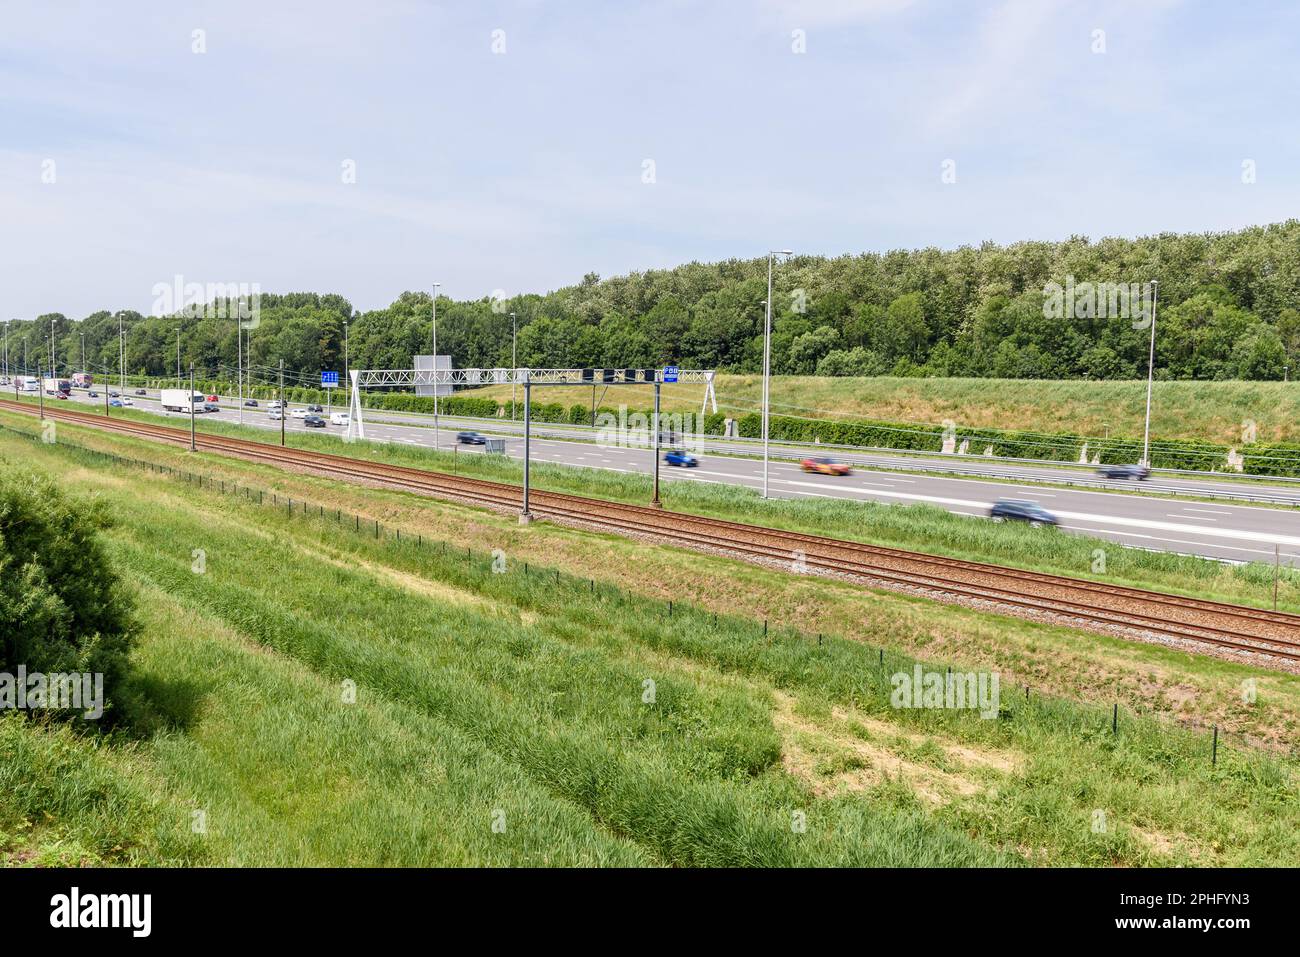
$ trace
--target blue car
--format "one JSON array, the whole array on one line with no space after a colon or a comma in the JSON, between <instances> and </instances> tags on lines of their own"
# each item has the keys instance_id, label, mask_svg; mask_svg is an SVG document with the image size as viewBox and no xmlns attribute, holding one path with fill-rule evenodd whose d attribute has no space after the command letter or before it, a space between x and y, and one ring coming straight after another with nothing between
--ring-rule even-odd
<instances>
[{"instance_id":1,"label":"blue car","mask_svg":"<svg viewBox=\"0 0 1300 957\"><path fill-rule=\"evenodd\" d=\"M119 399L112 399L109 404L112 407L123 407L123 402Z\"/></svg>"},{"instance_id":2,"label":"blue car","mask_svg":"<svg viewBox=\"0 0 1300 957\"><path fill-rule=\"evenodd\" d=\"M990 517L997 521L1008 520L1025 521L1035 528L1044 525L1055 526L1059 524L1058 518L1035 502L1018 500L1000 499L990 509Z\"/></svg>"},{"instance_id":3,"label":"blue car","mask_svg":"<svg viewBox=\"0 0 1300 957\"><path fill-rule=\"evenodd\" d=\"M664 462L670 466L695 467L698 465L698 459L684 450L678 449L670 449L664 455Z\"/></svg>"}]
</instances>

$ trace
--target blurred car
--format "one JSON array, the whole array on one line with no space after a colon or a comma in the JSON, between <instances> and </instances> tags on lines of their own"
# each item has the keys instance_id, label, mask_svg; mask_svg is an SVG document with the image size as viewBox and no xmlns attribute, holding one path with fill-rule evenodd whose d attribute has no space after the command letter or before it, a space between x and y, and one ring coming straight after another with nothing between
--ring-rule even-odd
<instances>
[{"instance_id":1,"label":"blurred car","mask_svg":"<svg viewBox=\"0 0 1300 957\"><path fill-rule=\"evenodd\" d=\"M1010 520L1027 522L1035 528L1044 525L1057 526L1059 522L1058 518L1040 505L1031 501L1000 499L990 508L989 516L996 521Z\"/></svg>"},{"instance_id":2,"label":"blurred car","mask_svg":"<svg viewBox=\"0 0 1300 957\"><path fill-rule=\"evenodd\" d=\"M133 406L133 400L128 397L122 397L120 401L121 405L126 406Z\"/></svg>"},{"instance_id":3,"label":"blurred car","mask_svg":"<svg viewBox=\"0 0 1300 957\"><path fill-rule=\"evenodd\" d=\"M339 426L348 426L350 423L350 413L342 412L336 412L331 414L330 419L331 424Z\"/></svg>"},{"instance_id":4,"label":"blurred car","mask_svg":"<svg viewBox=\"0 0 1300 957\"><path fill-rule=\"evenodd\" d=\"M203 412L219 412L220 408L219 404L212 402L205 402L203 405Z\"/></svg>"},{"instance_id":5,"label":"blurred car","mask_svg":"<svg viewBox=\"0 0 1300 957\"><path fill-rule=\"evenodd\" d=\"M113 398L120 396L120 392L116 389L109 389L109 396Z\"/></svg>"},{"instance_id":6,"label":"blurred car","mask_svg":"<svg viewBox=\"0 0 1300 957\"><path fill-rule=\"evenodd\" d=\"M298 419L305 419L309 413L305 408L297 408L290 411L290 417Z\"/></svg>"},{"instance_id":7,"label":"blurred car","mask_svg":"<svg viewBox=\"0 0 1300 957\"><path fill-rule=\"evenodd\" d=\"M268 409L275 410L279 410L283 408L283 404L279 399L273 400L268 404Z\"/></svg>"},{"instance_id":8,"label":"blurred car","mask_svg":"<svg viewBox=\"0 0 1300 957\"><path fill-rule=\"evenodd\" d=\"M55 393L55 398L59 400L68 400L70 397L69 393L61 391Z\"/></svg>"},{"instance_id":9,"label":"blurred car","mask_svg":"<svg viewBox=\"0 0 1300 957\"><path fill-rule=\"evenodd\" d=\"M481 445L486 444L486 437L474 431L457 432L457 443L462 444Z\"/></svg>"},{"instance_id":10,"label":"blurred car","mask_svg":"<svg viewBox=\"0 0 1300 957\"><path fill-rule=\"evenodd\" d=\"M248 399L244 401L244 406L249 407L258 407L258 401L254 399Z\"/></svg>"},{"instance_id":11,"label":"blurred car","mask_svg":"<svg viewBox=\"0 0 1300 957\"><path fill-rule=\"evenodd\" d=\"M322 428L326 426L326 422L324 418L315 414L308 414L303 420L304 427L315 428Z\"/></svg>"},{"instance_id":12,"label":"blurred car","mask_svg":"<svg viewBox=\"0 0 1300 957\"><path fill-rule=\"evenodd\" d=\"M317 404L309 404L306 408L309 413L323 413L324 409L321 405Z\"/></svg>"},{"instance_id":13,"label":"blurred car","mask_svg":"<svg viewBox=\"0 0 1300 957\"><path fill-rule=\"evenodd\" d=\"M270 408L268 411L268 417L272 420L280 420L284 418L281 410L277 408Z\"/></svg>"},{"instance_id":14,"label":"blurred car","mask_svg":"<svg viewBox=\"0 0 1300 957\"><path fill-rule=\"evenodd\" d=\"M98 398L99 394L97 391L91 390L88 393L88 397L93 398Z\"/></svg>"},{"instance_id":15,"label":"blurred car","mask_svg":"<svg viewBox=\"0 0 1300 957\"><path fill-rule=\"evenodd\" d=\"M220 398L216 395L208 395L205 399L206 402L213 403L218 403Z\"/></svg>"},{"instance_id":16,"label":"blurred car","mask_svg":"<svg viewBox=\"0 0 1300 957\"><path fill-rule=\"evenodd\" d=\"M663 457L663 461L670 466L690 467L694 467L698 466L698 459L684 450L680 449L671 449L666 451Z\"/></svg>"},{"instance_id":17,"label":"blurred car","mask_svg":"<svg viewBox=\"0 0 1300 957\"><path fill-rule=\"evenodd\" d=\"M1097 474L1107 479L1144 480L1151 474L1150 468L1144 465L1136 464L1119 464L1115 465L1102 465L1097 470Z\"/></svg>"},{"instance_id":18,"label":"blurred car","mask_svg":"<svg viewBox=\"0 0 1300 957\"><path fill-rule=\"evenodd\" d=\"M830 475L846 475L851 474L851 466L846 463L835 462L831 459L822 457L811 457L801 460L800 467L805 472Z\"/></svg>"},{"instance_id":19,"label":"blurred car","mask_svg":"<svg viewBox=\"0 0 1300 957\"><path fill-rule=\"evenodd\" d=\"M138 396L146 396L146 389L136 389L134 394Z\"/></svg>"},{"instance_id":20,"label":"blurred car","mask_svg":"<svg viewBox=\"0 0 1300 957\"><path fill-rule=\"evenodd\" d=\"M123 402L119 399L112 399L109 404L112 407L122 407Z\"/></svg>"}]
</instances>

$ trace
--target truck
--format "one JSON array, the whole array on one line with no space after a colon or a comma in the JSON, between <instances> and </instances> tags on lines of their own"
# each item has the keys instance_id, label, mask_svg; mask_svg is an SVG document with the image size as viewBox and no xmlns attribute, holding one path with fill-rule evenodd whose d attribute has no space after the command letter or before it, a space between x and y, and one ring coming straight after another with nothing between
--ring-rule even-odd
<instances>
[{"instance_id":1,"label":"truck","mask_svg":"<svg viewBox=\"0 0 1300 957\"><path fill-rule=\"evenodd\" d=\"M40 380L34 376L29 376L21 375L15 377L15 386L19 392L28 393L35 393L39 391L40 387Z\"/></svg>"},{"instance_id":2,"label":"truck","mask_svg":"<svg viewBox=\"0 0 1300 957\"><path fill-rule=\"evenodd\" d=\"M54 378L46 377L43 381L43 390L47 395L70 394L73 385L69 379L61 378Z\"/></svg>"},{"instance_id":3,"label":"truck","mask_svg":"<svg viewBox=\"0 0 1300 957\"><path fill-rule=\"evenodd\" d=\"M161 405L165 411L188 413L201 413L203 409L204 395L187 389L162 389L161 394Z\"/></svg>"},{"instance_id":4,"label":"truck","mask_svg":"<svg viewBox=\"0 0 1300 957\"><path fill-rule=\"evenodd\" d=\"M85 372L78 372L73 375L72 380L72 384L78 388L88 389L93 383L93 378L92 374Z\"/></svg>"}]
</instances>

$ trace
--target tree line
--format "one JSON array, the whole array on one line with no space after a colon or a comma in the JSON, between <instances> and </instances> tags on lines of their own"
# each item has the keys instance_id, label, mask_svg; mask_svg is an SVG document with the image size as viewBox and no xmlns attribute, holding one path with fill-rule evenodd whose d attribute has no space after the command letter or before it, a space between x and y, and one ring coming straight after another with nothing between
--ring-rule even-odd
<instances>
[{"instance_id":1,"label":"tree line","mask_svg":"<svg viewBox=\"0 0 1300 957\"><path fill-rule=\"evenodd\" d=\"M1149 326L1132 308L1116 316L1114 290L1158 287L1156 375L1168 379L1281 379L1300 350L1300 219L1232 232L1036 242L825 257L796 256L775 266L772 359L776 374L1132 379L1146 376ZM516 328L518 364L530 367L647 367L671 364L744 373L761 372L767 260L762 258L690 264L605 279L589 273L579 283L544 294L464 301L438 298L438 344L458 367L509 367ZM263 377L282 360L291 377L311 380L323 369L342 369L345 343L351 368L409 368L412 355L432 352L432 299L428 292L405 292L385 308L359 312L339 294L262 294L259 315L246 335L247 360ZM9 368L48 366L48 340L52 330L58 370L118 371L120 324L126 373L153 376L175 374L179 331L180 366L212 377L237 363L237 319L213 316L211 307L198 315L155 316L104 310L75 321L57 312L9 324ZM1073 292L1065 310L1048 291L1067 287Z\"/></svg>"}]
</instances>

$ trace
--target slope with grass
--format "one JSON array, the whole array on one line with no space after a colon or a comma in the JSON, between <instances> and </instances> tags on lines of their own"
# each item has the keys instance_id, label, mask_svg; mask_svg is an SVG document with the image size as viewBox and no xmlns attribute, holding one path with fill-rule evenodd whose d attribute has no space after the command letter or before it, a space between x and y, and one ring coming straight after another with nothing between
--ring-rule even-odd
<instances>
[{"instance_id":1,"label":"slope with grass","mask_svg":"<svg viewBox=\"0 0 1300 957\"><path fill-rule=\"evenodd\" d=\"M109 556L136 592L143 624L133 668L143 686L132 738L92 743L13 717L0 726L0 845L10 860L51 860L63 853L111 863L558 864L658 865L1295 863L1300 857L1300 808L1296 757L1233 747L1209 764L1205 737L1125 710L1119 735L1109 733L1110 708L1006 690L994 721L966 712L890 708L891 674L913 666L899 646L919 648L932 667L970 665L938 638L947 629L973 641L983 630L1027 647L1085 641L1113 653L1115 644L1003 619L825 582L795 580L789 624L827 599L857 629L825 634L774 627L765 638L752 610L756 595L775 602L792 580L781 573L565 529L517 526L480 511L213 459L202 463L246 482L270 480L409 525L401 541L351 531L331 516L315 519L0 432L0 458L58 476L67 489L98 498L115 522L104 534ZM450 533L454 524L473 544L465 551L409 536L414 528ZM1295 700L1294 678L1268 675L1261 699ZM1240 681L1249 669L1210 662L1200 674L1208 683ZM1149 648L1140 667L1173 671L1186 656ZM652 592L681 574L672 616ZM561 567L583 554L593 581ZM729 608L715 618L694 597L709 596ZM62 751L65 761L29 763L30 755Z\"/></svg>"},{"instance_id":2,"label":"slope with grass","mask_svg":"<svg viewBox=\"0 0 1300 957\"><path fill-rule=\"evenodd\" d=\"M950 419L962 429L981 428L1076 434L1092 437L1142 438L1146 395L1146 381L1021 380L934 378L776 376L771 383L772 407L775 414L846 420L871 420L935 427ZM1300 385L1280 382L1215 381L1159 381L1154 386L1151 433L1159 440L1196 440L1232 445L1241 444L1243 424L1255 422L1259 442L1300 441ZM761 410L761 376L718 374L715 387L720 410L740 415ZM596 387L597 405L643 409L653 406L653 391L647 387ZM700 412L703 386L663 386L662 405L665 411ZM558 387L545 390L539 401L589 405L593 399L591 387ZM510 402L510 386L492 386L456 393Z\"/></svg>"}]
</instances>

